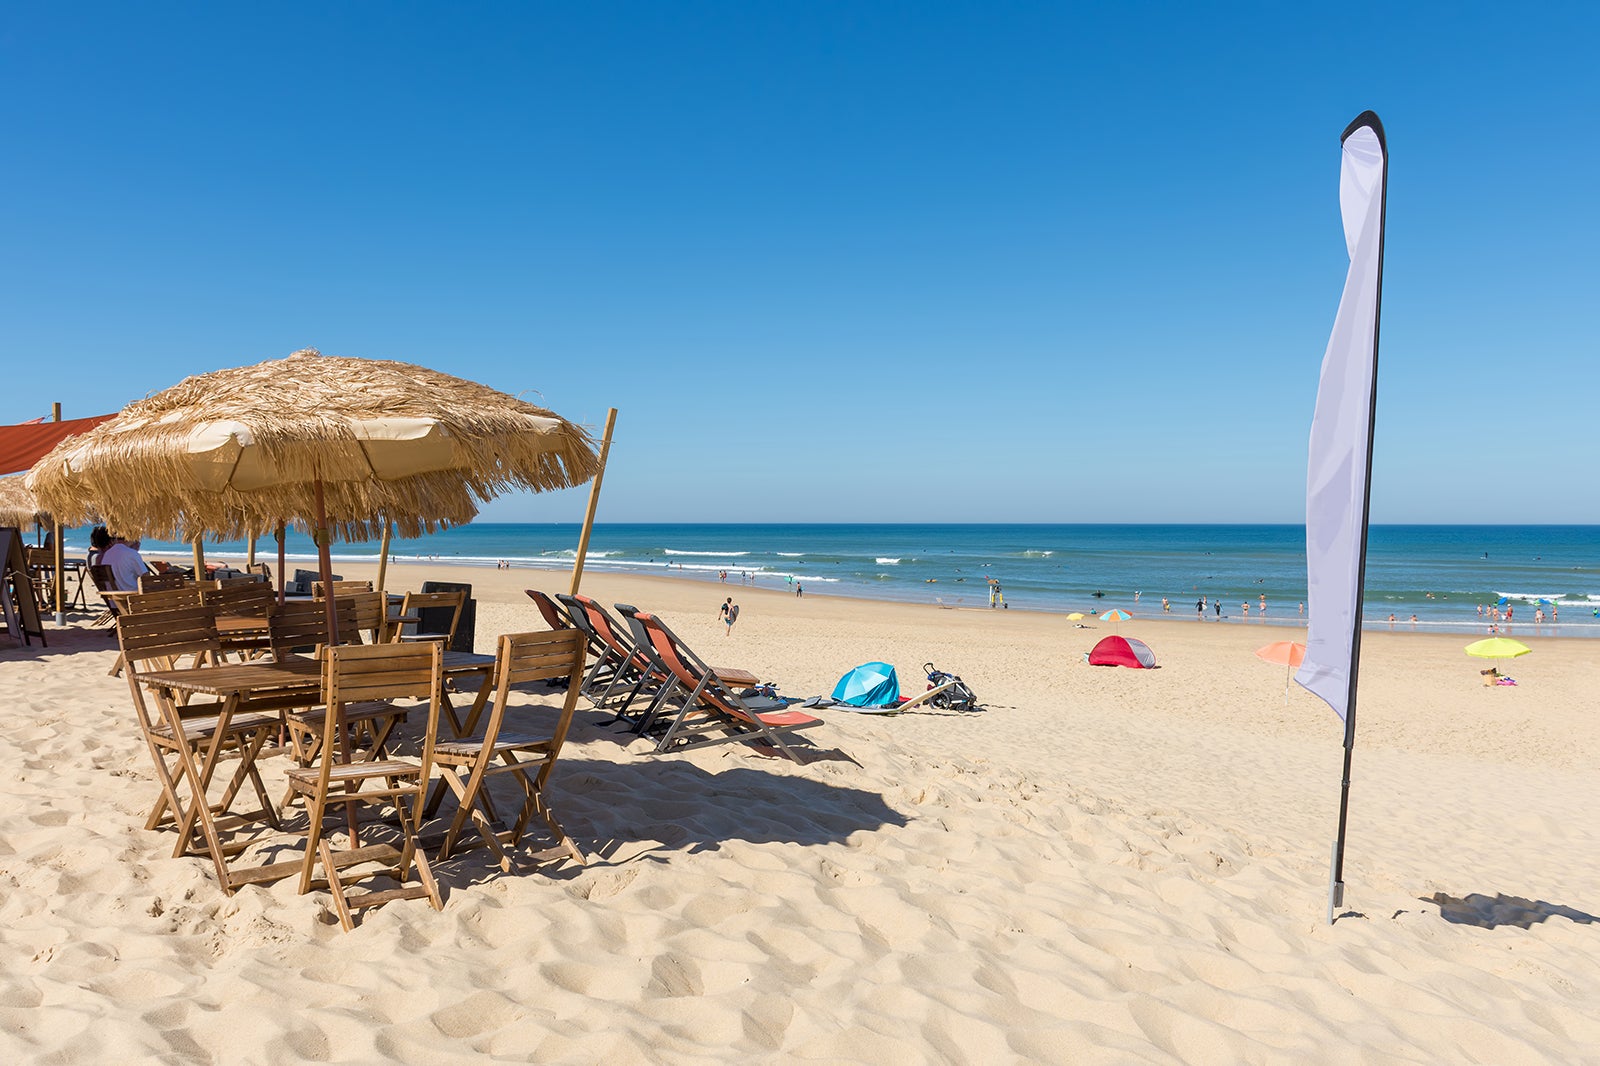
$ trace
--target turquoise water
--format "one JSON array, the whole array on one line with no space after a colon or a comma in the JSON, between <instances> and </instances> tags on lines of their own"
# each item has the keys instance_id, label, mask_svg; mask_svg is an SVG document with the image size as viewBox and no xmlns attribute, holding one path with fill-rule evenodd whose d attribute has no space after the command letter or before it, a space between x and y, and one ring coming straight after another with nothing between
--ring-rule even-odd
<instances>
[{"instance_id":1,"label":"turquoise water","mask_svg":"<svg viewBox=\"0 0 1600 1066\"><path fill-rule=\"evenodd\" d=\"M647 573L716 582L720 570L761 587L790 589L796 581L809 593L964 606L987 605L988 577L999 581L1010 607L1061 612L1121 608L1137 615L1160 613L1162 596L1170 598L1173 617L1194 617L1196 598L1221 599L1229 621L1241 620L1240 603L1250 601L1250 623L1258 623L1260 596L1268 597L1267 622L1297 623L1306 588L1303 527L1292 525L1087 525L609 524L595 527L586 566L591 570ZM1600 636L1600 526L1374 526L1370 532L1365 619L1383 626L1391 613L1403 628L1414 613L1420 628L1481 629L1476 607L1507 598L1515 610L1515 633ZM395 557L489 566L506 559L515 569L570 569L579 531L577 525L478 523L392 546ZM315 555L309 537L291 532L286 545L290 559L303 565ZM334 546L334 559L376 559L377 542ZM1535 605L1543 597L1559 615L1559 625L1532 625ZM187 556L188 546L149 541L145 553ZM238 542L207 547L212 555L243 555ZM67 543L82 549L87 532L76 530ZM264 559L276 551L268 537L257 548Z\"/></svg>"}]
</instances>

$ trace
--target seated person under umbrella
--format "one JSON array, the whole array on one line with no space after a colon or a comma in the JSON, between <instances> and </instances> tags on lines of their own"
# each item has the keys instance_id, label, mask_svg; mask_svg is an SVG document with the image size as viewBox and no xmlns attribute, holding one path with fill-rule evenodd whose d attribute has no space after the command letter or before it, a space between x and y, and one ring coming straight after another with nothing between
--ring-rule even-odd
<instances>
[{"instance_id":1,"label":"seated person under umbrella","mask_svg":"<svg viewBox=\"0 0 1600 1066\"><path fill-rule=\"evenodd\" d=\"M95 527L91 533L91 565L97 564L110 568L117 591L138 591L139 576L149 569L137 550L127 544L122 537L113 538L105 527Z\"/></svg>"}]
</instances>

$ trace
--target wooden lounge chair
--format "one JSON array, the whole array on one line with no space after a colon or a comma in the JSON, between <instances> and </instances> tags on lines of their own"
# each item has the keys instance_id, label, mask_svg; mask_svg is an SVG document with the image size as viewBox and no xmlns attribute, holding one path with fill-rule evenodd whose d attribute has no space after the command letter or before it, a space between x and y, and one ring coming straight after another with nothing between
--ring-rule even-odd
<instances>
[{"instance_id":1,"label":"wooden lounge chair","mask_svg":"<svg viewBox=\"0 0 1600 1066\"><path fill-rule=\"evenodd\" d=\"M657 753L741 740L764 741L795 762L801 761L783 738L791 733L823 724L821 720L789 708L788 704L775 698L742 698L667 628L656 616L640 611L634 615L644 627L660 660L676 676L682 694L679 713L668 725L656 747Z\"/></svg>"},{"instance_id":2,"label":"wooden lounge chair","mask_svg":"<svg viewBox=\"0 0 1600 1066\"><path fill-rule=\"evenodd\" d=\"M448 859L469 818L485 844L495 853L503 870L510 872L512 861L507 849L516 847L532 817L538 814L552 834L556 846L533 857L542 860L567 855L582 865L586 858L558 824L546 798L546 786L565 739L576 706L586 653L585 639L575 628L501 636L495 666L493 701L482 738L437 742L433 758L442 773L426 807L429 817L436 811L447 786L459 803L438 855ZM521 787L525 801L510 828L498 828L486 787L489 778L510 773ZM565 678L567 690L559 710L546 706L507 708L510 686ZM507 729L508 718L536 732Z\"/></svg>"},{"instance_id":3,"label":"wooden lounge chair","mask_svg":"<svg viewBox=\"0 0 1600 1066\"><path fill-rule=\"evenodd\" d=\"M325 745L316 766L291 769L287 776L292 790L306 799L309 812L309 829L299 885L302 894L312 891L319 863L328 883L342 928L353 929L353 911L400 899L427 898L434 910L442 910L442 899L425 855L419 847L416 832L431 771L441 703L442 646L435 642L407 645L346 645L327 648L322 696L328 708L368 701L427 699L428 719L418 762L392 758L342 762L334 744ZM399 822L400 844L378 843L335 851L324 831L324 821L330 807L339 814L355 805L392 805ZM343 870L379 862L382 872L403 886L347 896L345 888L374 874ZM414 864L419 883L406 886Z\"/></svg>"},{"instance_id":4,"label":"wooden lounge chair","mask_svg":"<svg viewBox=\"0 0 1600 1066\"><path fill-rule=\"evenodd\" d=\"M123 614L118 627L118 638L137 719L152 758L161 789L144 828L154 830L170 817L180 821L180 834L174 857L187 853L196 812L187 811L176 790L187 779L201 783L190 791L197 797L204 796L208 782L201 763L214 762L221 748L207 758L218 738L220 703L179 704L150 696L158 705L153 713L140 678L145 671L171 669L179 656L213 654L221 648L209 609L198 606ZM253 786L261 805L256 813L219 820L216 829L229 830L261 819L278 828L278 817L253 762L263 745L278 731L279 719L274 713L255 712L232 715L221 738L222 745L249 749L225 790L219 808L225 811L246 780ZM227 872L214 849L222 884L228 885Z\"/></svg>"}]
</instances>

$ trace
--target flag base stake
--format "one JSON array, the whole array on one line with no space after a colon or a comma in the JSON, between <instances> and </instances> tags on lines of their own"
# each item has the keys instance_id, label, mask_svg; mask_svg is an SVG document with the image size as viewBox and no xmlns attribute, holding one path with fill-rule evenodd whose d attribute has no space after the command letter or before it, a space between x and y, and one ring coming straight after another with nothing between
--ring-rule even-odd
<instances>
[{"instance_id":1,"label":"flag base stake","mask_svg":"<svg viewBox=\"0 0 1600 1066\"><path fill-rule=\"evenodd\" d=\"M1330 871L1327 917L1328 924L1332 925L1335 921L1335 911L1343 906L1345 883L1337 878L1338 854L1339 850L1338 841L1332 845L1333 856Z\"/></svg>"}]
</instances>

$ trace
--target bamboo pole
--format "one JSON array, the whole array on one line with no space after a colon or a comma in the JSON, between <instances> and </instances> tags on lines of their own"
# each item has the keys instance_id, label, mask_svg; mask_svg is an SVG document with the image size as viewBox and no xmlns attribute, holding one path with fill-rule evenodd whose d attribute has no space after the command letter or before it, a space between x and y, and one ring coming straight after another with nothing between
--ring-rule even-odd
<instances>
[{"instance_id":1,"label":"bamboo pole","mask_svg":"<svg viewBox=\"0 0 1600 1066\"><path fill-rule=\"evenodd\" d=\"M285 584L285 523L281 520L276 528L278 602L280 606L285 602L286 591Z\"/></svg>"},{"instance_id":2,"label":"bamboo pole","mask_svg":"<svg viewBox=\"0 0 1600 1066\"><path fill-rule=\"evenodd\" d=\"M575 560L569 595L578 595L589 542L610 449L617 412L617 408L609 408L599 458L599 466L591 485L591 490Z\"/></svg>"},{"instance_id":3,"label":"bamboo pole","mask_svg":"<svg viewBox=\"0 0 1600 1066\"><path fill-rule=\"evenodd\" d=\"M64 606L64 559L63 528L61 522L52 515L53 570L54 578L53 582L55 622L58 627L66 625ZM52 405L53 422L62 422L62 404L57 402ZM81 583L83 576L81 571L79 577Z\"/></svg>"},{"instance_id":4,"label":"bamboo pole","mask_svg":"<svg viewBox=\"0 0 1600 1066\"><path fill-rule=\"evenodd\" d=\"M257 532L253 527L249 532L249 538L246 571L255 565L257 550Z\"/></svg>"},{"instance_id":5,"label":"bamboo pole","mask_svg":"<svg viewBox=\"0 0 1600 1066\"><path fill-rule=\"evenodd\" d=\"M205 580L206 575L205 566L204 551L201 537L197 535L192 540L195 581Z\"/></svg>"},{"instance_id":6,"label":"bamboo pole","mask_svg":"<svg viewBox=\"0 0 1600 1066\"><path fill-rule=\"evenodd\" d=\"M391 518L386 517L381 542L380 555L375 586L376 591L381 594L385 592L386 573L391 544L393 527Z\"/></svg>"}]
</instances>

